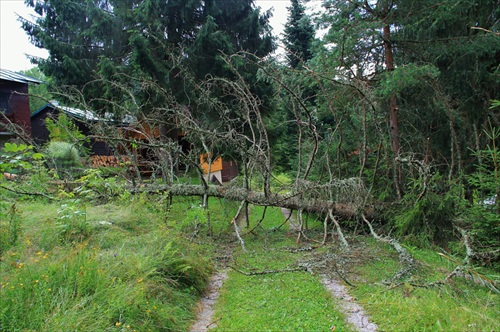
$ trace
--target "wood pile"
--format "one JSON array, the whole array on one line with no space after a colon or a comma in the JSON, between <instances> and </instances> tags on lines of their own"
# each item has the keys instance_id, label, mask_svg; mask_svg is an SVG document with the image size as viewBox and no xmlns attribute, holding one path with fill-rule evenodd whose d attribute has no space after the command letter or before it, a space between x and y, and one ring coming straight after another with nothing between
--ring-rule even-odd
<instances>
[{"instance_id":1,"label":"wood pile","mask_svg":"<svg viewBox=\"0 0 500 332\"><path fill-rule=\"evenodd\" d=\"M106 167L117 167L121 166L125 163L129 163L130 159L126 156L122 156L119 158L115 156L98 155L94 155L90 157L91 159L91 165L93 168Z\"/></svg>"}]
</instances>

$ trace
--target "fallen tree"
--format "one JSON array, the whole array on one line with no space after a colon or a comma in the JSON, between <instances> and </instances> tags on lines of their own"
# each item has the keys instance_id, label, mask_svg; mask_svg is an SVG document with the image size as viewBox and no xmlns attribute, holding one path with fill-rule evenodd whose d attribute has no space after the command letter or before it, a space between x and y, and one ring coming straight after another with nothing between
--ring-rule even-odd
<instances>
[{"instance_id":1,"label":"fallen tree","mask_svg":"<svg viewBox=\"0 0 500 332\"><path fill-rule=\"evenodd\" d=\"M154 194L163 193L172 196L198 196L202 197L206 196L225 199L233 201L244 201L250 204L261 206L270 206L317 213L327 213L342 218L352 218L360 216L359 206L351 203L340 203L336 201L318 199L310 200L304 197L304 193L278 194L271 193L267 195L263 192L252 191L236 186L231 186L225 187L212 185L205 187L200 185L174 184L172 185L154 185L146 187L135 188L130 188L130 192L134 194L139 193L145 193ZM362 211L367 215L374 216L374 210L370 208L366 208Z\"/></svg>"}]
</instances>

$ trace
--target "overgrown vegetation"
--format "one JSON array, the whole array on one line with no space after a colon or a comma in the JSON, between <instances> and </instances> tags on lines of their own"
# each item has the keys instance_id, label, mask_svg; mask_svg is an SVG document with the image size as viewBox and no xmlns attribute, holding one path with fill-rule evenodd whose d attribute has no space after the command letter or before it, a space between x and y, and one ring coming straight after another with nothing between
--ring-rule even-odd
<instances>
[{"instance_id":1,"label":"overgrown vegetation","mask_svg":"<svg viewBox=\"0 0 500 332\"><path fill-rule=\"evenodd\" d=\"M300 330L351 330L350 326L321 282L323 275L345 280L355 287L350 289L380 329L419 330L460 330L462 326L480 330L493 329L498 322L496 310L500 296L489 288L473 283L486 280L497 282L498 276L491 270L464 270L471 279L446 279L455 267L456 256L440 256L432 249L407 248L419 262L411 278L392 280L401 263L390 247L362 237L350 238L351 250L342 250L334 236L322 246L323 224L321 219L307 217L308 229L303 231L310 243L296 243L297 220L287 222L279 208L264 208L255 206L251 207L249 228L245 227L244 217L239 219L241 234L245 242L245 251L239 244L230 221L239 206L232 201L210 199L212 236L209 236L205 213L198 198L169 198L163 195L143 194L118 196L104 205L96 205L92 198L81 198L67 197L49 203L43 199L25 199L16 203L16 210L11 212L18 222L17 239L0 256L1 331L26 329L39 330L63 329L82 330L188 330L195 317L196 300L204 290L213 269L228 269L229 276L221 291L213 321L217 331L229 331L235 328L253 331L265 329Z\"/></svg>"},{"instance_id":2,"label":"overgrown vegetation","mask_svg":"<svg viewBox=\"0 0 500 332\"><path fill-rule=\"evenodd\" d=\"M18 240L2 253L0 263L1 302L0 309L0 331L31 330L156 330L186 330L193 318L193 307L198 296L204 289L211 270L210 260L202 257L201 247L186 242L179 233L171 230L153 201L140 196L130 201L120 201L96 207L90 203L74 201L51 203L31 200L18 203L15 215L22 227Z\"/></svg>"},{"instance_id":3,"label":"overgrown vegetation","mask_svg":"<svg viewBox=\"0 0 500 332\"><path fill-rule=\"evenodd\" d=\"M494 330L498 324L497 309L500 299L499 294L481 286L480 278L472 273L468 274L468 280L460 279L444 282L449 274L455 267L455 263L444 256L439 255L435 248L430 249L418 249L414 247L409 247L412 253L419 261L418 270L412 278L384 285L384 279L390 279L398 266L397 258L385 247L375 243L370 238L359 243L361 250L357 254L360 261L352 267L346 267L351 271L352 281L357 286L350 291L369 313L381 330L421 331L484 330ZM481 276L488 279L493 278L498 279L498 274L491 270L480 269Z\"/></svg>"}]
</instances>

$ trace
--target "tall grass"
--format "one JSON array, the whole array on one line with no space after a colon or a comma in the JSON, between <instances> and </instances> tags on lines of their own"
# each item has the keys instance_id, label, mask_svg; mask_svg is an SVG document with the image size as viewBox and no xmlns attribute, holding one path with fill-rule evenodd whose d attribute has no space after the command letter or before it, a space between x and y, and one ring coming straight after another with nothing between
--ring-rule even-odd
<instances>
[{"instance_id":1,"label":"tall grass","mask_svg":"<svg viewBox=\"0 0 500 332\"><path fill-rule=\"evenodd\" d=\"M197 298L204 288L210 273L210 262L199 254L199 248L180 239L179 234L169 229L151 203L139 198L126 205L109 204L105 206L80 206L81 211L85 211L87 237L67 237L57 211L61 205L36 202L20 203L17 208L21 211L24 231L18 244L12 247L1 256L0 267L0 331L67 331L71 330L100 331L126 330L147 331L177 331L187 329L193 318L193 307Z\"/></svg>"},{"instance_id":2,"label":"tall grass","mask_svg":"<svg viewBox=\"0 0 500 332\"><path fill-rule=\"evenodd\" d=\"M200 198L175 198L173 206L165 197L138 195L98 206L85 201L66 200L52 203L39 200L16 202L13 216L16 221L16 241L3 248L0 254L0 331L186 331L194 318L196 301L205 287L212 269L210 257L232 257L230 264L246 272L280 269L321 260L324 253L339 255L337 260L356 287L349 289L383 331L491 331L499 325L498 310L500 299L498 295L462 279L456 279L439 286L431 286L432 281L443 280L455 266L429 249L408 248L419 261L418 268L411 278L388 286L381 281L390 279L400 267L397 255L389 246L367 239L350 238L352 249L348 253L335 249L335 245L317 248L314 252L291 252L296 235L285 225L279 229L284 219L279 208L268 208L259 228L255 227L265 211L263 207L252 207L250 213L252 233L242 225L241 233L246 243L247 252L242 251L230 222L239 204L213 198L209 202L213 237L207 237L209 227L202 220L207 214L199 208ZM215 319L219 331L254 331L271 330L294 331L343 331L348 328L318 276L303 271L247 276L232 270L224 285L216 307ZM322 223L311 222L307 233L311 238L322 235ZM498 278L493 271L485 271L489 278Z\"/></svg>"},{"instance_id":3,"label":"tall grass","mask_svg":"<svg viewBox=\"0 0 500 332\"><path fill-rule=\"evenodd\" d=\"M444 284L432 284L437 281L444 281L447 275L455 268L454 264L438 255L435 250L408 248L419 261L419 267L411 279L398 281L388 286L381 283L384 279L390 279L399 268L398 258L389 248L375 243L371 239L366 241L367 247L364 253L366 261L356 266L353 272L357 280L357 287L351 290L382 330L395 331L496 331L500 323L498 308L500 304L500 296L486 288L460 278L455 278Z\"/></svg>"}]
</instances>

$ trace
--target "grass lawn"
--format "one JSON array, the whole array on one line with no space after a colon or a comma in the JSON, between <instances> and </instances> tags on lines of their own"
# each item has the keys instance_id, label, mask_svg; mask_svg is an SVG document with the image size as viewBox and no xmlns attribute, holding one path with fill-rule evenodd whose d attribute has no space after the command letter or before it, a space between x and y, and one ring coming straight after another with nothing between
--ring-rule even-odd
<instances>
[{"instance_id":1,"label":"grass lawn","mask_svg":"<svg viewBox=\"0 0 500 332\"><path fill-rule=\"evenodd\" d=\"M259 275L246 275L231 269L228 277L222 289L216 308L214 320L218 326L213 331L330 331L334 329L338 331L346 331L343 316L338 312L330 294L322 284L319 275L314 275L306 271L270 273ZM245 273L278 270L297 267L300 260L308 259L309 254L295 253L288 249L298 247L295 243L295 234L289 233L286 226L279 231L272 231L282 223L283 217L280 210L275 208L266 210L266 217L262 222L263 228L256 229L253 234L248 234L245 238L247 252L243 252L242 247L236 247L233 256L232 266ZM252 220L260 219L262 208L254 207L252 211Z\"/></svg>"},{"instance_id":2,"label":"grass lawn","mask_svg":"<svg viewBox=\"0 0 500 332\"><path fill-rule=\"evenodd\" d=\"M198 198L176 198L173 205L168 205L165 197L138 195L101 205L70 199L53 202L37 200L19 201L4 214L1 222L3 246L0 250L0 331L187 331L195 318L196 304L215 268L225 266L229 273L215 307L215 331L350 331L337 307L339 299L334 299L321 283L321 268L314 264L313 273L302 271L254 274L300 267L330 259L356 287L348 289L382 331L495 331L500 325L499 313L500 296L487 288L460 278L438 286L428 286L433 282L442 281L455 265L437 254L436 250L407 248L419 262L411 278L386 284L400 267L397 254L388 246L362 236L348 238L352 246L350 251L340 250L337 243L332 242L308 251L298 251L294 249L310 246L306 243L295 244L296 234L289 229L279 208L268 208L260 226L255 227L263 212L263 207L252 207L250 228L255 228L251 233L243 224L241 230L247 251L242 250L231 222L239 203L210 199L210 216L200 207ZM322 239L322 223L311 218L308 236ZM497 271L479 270L486 278L499 280ZM212 237L207 236L209 223L212 228Z\"/></svg>"}]
</instances>

